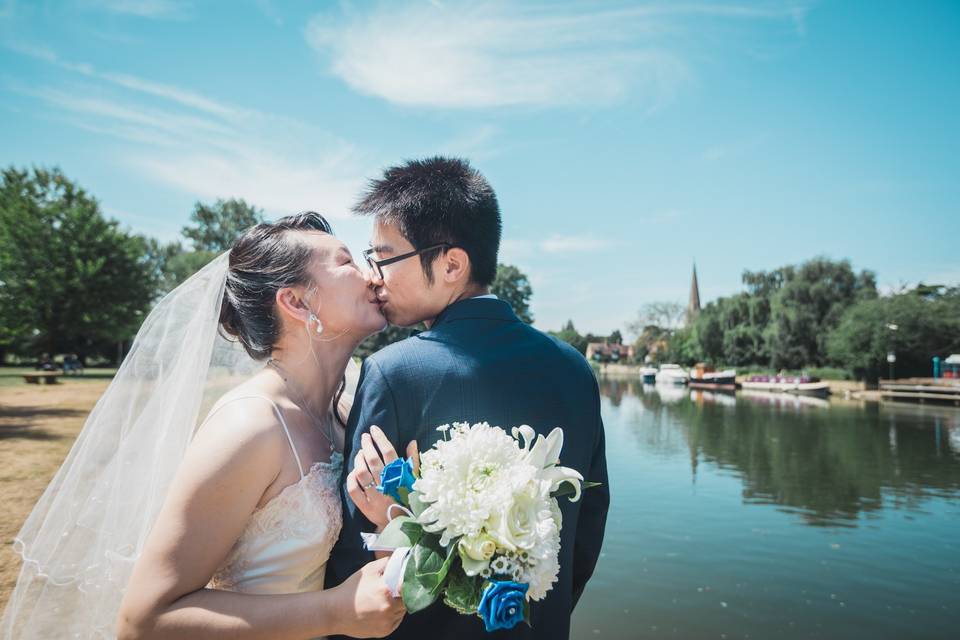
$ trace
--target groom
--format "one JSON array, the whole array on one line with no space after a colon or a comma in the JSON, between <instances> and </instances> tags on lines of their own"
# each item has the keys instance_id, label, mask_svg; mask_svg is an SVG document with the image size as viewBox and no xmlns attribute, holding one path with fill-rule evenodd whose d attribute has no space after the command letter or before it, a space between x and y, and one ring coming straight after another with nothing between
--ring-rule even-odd
<instances>
[{"instance_id":1,"label":"groom","mask_svg":"<svg viewBox=\"0 0 960 640\"><path fill-rule=\"evenodd\" d=\"M485 178L464 160L438 157L391 167L371 185L354 210L358 214L374 216L374 228L368 260L382 310L391 324L407 327L423 323L428 329L382 350L364 361L359 386L347 427L344 477L350 471L363 434L377 424L401 453L414 438L423 452L440 438L436 426L456 422L485 422L505 428L527 424L544 435L555 427L563 427L565 440L559 464L577 469L587 481L601 482L602 486L584 491L579 503L560 498L562 522L559 578L545 599L531 605L532 629L523 623L496 637L559 639L569 638L571 613L595 567L601 547L609 501L609 493L598 387L590 366L576 350L520 321L509 304L488 293L496 273L501 231L500 211L495 193ZM488 637L480 618L462 615L438 601L422 612L409 615L391 637L404 639L447 638L462 640ZM360 532L374 530L343 489L343 529L328 564L327 587L336 586L373 557L362 547Z\"/></svg>"}]
</instances>

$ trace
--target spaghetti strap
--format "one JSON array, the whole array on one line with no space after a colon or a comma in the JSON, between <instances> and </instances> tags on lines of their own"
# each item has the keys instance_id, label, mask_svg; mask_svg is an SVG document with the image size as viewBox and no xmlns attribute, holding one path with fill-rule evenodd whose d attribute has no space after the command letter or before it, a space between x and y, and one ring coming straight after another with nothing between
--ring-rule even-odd
<instances>
[{"instance_id":1,"label":"spaghetti strap","mask_svg":"<svg viewBox=\"0 0 960 640\"><path fill-rule=\"evenodd\" d=\"M287 425L279 408L272 400L265 396L261 395L245 395L231 398L224 401L213 409L207 417L204 422L220 409L230 403L238 400L254 398L261 399L265 401L271 405L282 426L297 465L302 480L305 476L304 469L290 433Z\"/></svg>"}]
</instances>

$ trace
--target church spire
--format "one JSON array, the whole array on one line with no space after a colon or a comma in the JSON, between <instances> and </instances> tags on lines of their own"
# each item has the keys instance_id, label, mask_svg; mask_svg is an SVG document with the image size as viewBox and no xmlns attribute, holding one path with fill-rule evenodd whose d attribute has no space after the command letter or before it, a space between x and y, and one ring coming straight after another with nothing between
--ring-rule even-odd
<instances>
[{"instance_id":1,"label":"church spire","mask_svg":"<svg viewBox=\"0 0 960 640\"><path fill-rule=\"evenodd\" d=\"M699 289L697 277L696 266L694 262L690 294L686 316L686 321L688 325L692 323L701 310L700 302Z\"/></svg>"}]
</instances>

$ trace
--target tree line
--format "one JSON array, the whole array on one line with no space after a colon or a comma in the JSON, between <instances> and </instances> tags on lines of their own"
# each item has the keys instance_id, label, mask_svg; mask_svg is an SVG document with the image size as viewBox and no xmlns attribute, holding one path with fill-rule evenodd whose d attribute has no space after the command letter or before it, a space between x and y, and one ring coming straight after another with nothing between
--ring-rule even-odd
<instances>
[{"instance_id":1,"label":"tree line","mask_svg":"<svg viewBox=\"0 0 960 640\"><path fill-rule=\"evenodd\" d=\"M242 231L264 220L264 212L240 199L222 199L212 203L196 203L179 239L167 243L128 231L104 216L96 199L57 169L9 167L0 174L0 364L11 355L30 360L42 354L78 353L82 358L118 359L156 301L229 247ZM769 271L744 271L742 292L710 302L693 318L686 318L684 306L670 301L646 304L626 330L636 336L637 361L692 363L704 361L720 367L788 369L839 367L859 378L875 379L886 372L888 352L896 353L898 375L929 374L931 357L960 351L960 286L923 285L880 296L871 270L855 272L848 261L819 258ZM533 323L530 303L533 293L528 277L516 266L500 264L491 291L511 304L522 320ZM623 342L619 329L606 336L578 333L571 319L555 335L584 353L589 342ZM413 329L391 327L363 342L357 353L362 357L411 334Z\"/></svg>"},{"instance_id":2,"label":"tree line","mask_svg":"<svg viewBox=\"0 0 960 640\"><path fill-rule=\"evenodd\" d=\"M897 376L930 375L932 358L960 351L960 287L923 284L882 296L878 293L875 274L867 269L856 273L848 261L818 257L798 265L790 265L769 271L744 271L742 278L745 291L710 302L693 318L686 318L682 307L675 303L654 303L643 308L630 328L637 336L637 347L641 356L651 355L655 361L688 364L704 361L721 367L787 369L840 368L860 379L874 380L887 374L887 353L895 353Z\"/></svg>"},{"instance_id":3,"label":"tree line","mask_svg":"<svg viewBox=\"0 0 960 640\"><path fill-rule=\"evenodd\" d=\"M213 203L197 202L178 240L165 242L121 228L118 222L104 217L97 199L57 169L37 168L30 170L8 167L0 175L0 365L11 356L32 361L42 353L53 354L77 353L84 361L90 358L114 361L119 359L155 302L232 245L243 231L265 219L263 211L241 199L220 199ZM492 292L510 303L525 322L534 321L529 307L533 292L527 276L514 266L500 264ZM361 357L411 333L408 329L392 328L368 339L359 350Z\"/></svg>"}]
</instances>

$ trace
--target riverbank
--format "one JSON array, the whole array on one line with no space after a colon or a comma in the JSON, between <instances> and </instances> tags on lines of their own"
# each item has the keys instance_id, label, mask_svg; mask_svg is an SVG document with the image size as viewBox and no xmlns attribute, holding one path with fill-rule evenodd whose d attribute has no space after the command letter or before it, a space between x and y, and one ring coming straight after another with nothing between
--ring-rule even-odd
<instances>
[{"instance_id":1,"label":"riverbank","mask_svg":"<svg viewBox=\"0 0 960 640\"><path fill-rule=\"evenodd\" d=\"M831 395L842 397L857 394L863 394L861 399L873 400L874 396L866 392L866 385L863 381L826 379L822 380L829 384ZM608 363L608 364L593 365L594 370L601 376L620 378L630 378L639 379L641 366L636 365ZM742 375L737 377L738 384L744 382L748 376ZM879 393L874 398L879 402Z\"/></svg>"}]
</instances>

